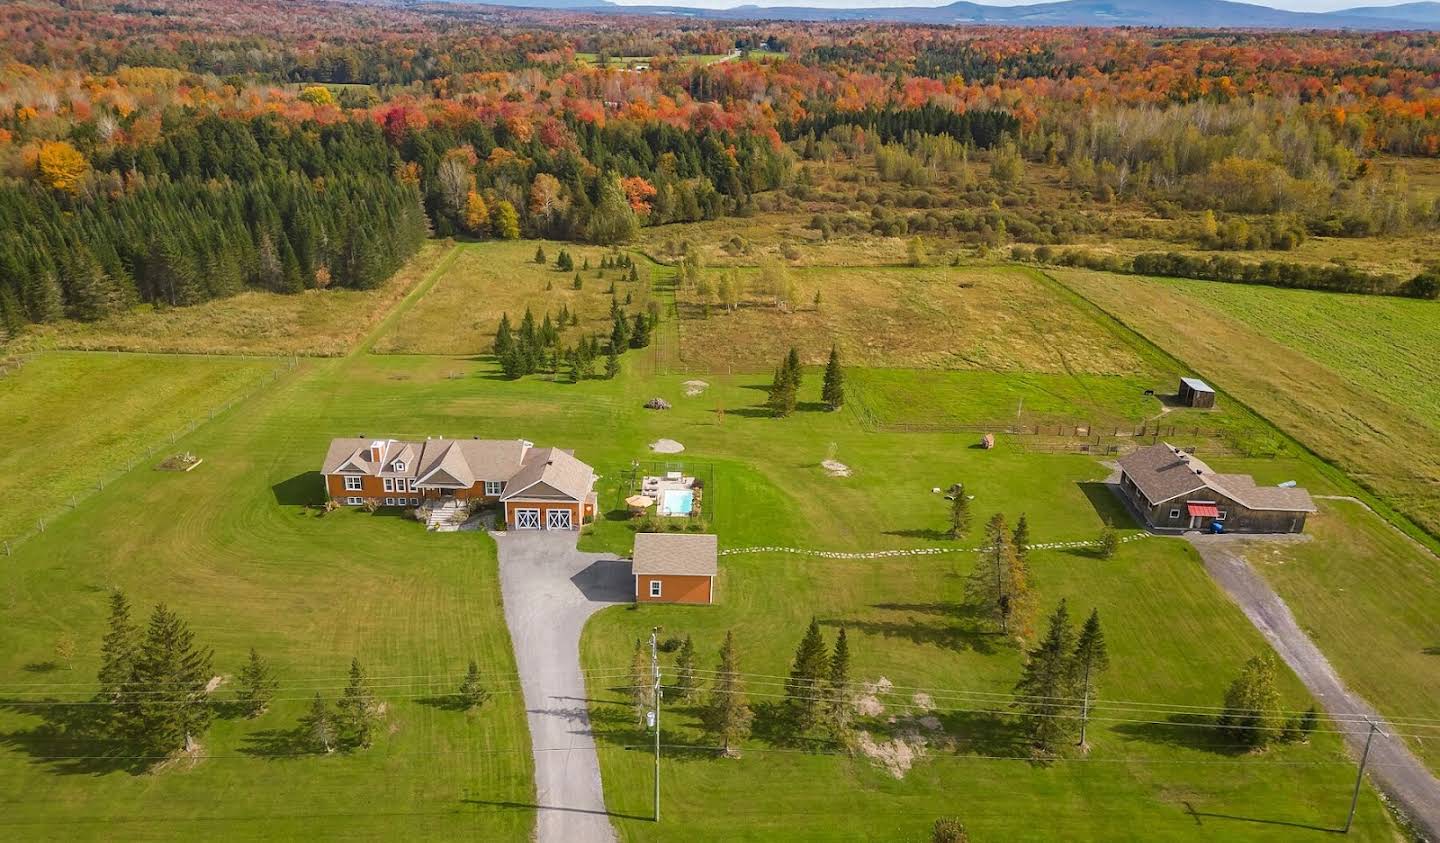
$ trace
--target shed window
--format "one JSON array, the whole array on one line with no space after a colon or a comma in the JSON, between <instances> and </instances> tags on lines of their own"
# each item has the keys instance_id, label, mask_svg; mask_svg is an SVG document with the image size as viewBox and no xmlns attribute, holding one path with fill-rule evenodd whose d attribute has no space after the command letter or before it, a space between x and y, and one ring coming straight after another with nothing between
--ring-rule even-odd
<instances>
[{"instance_id":1,"label":"shed window","mask_svg":"<svg viewBox=\"0 0 1440 843\"><path fill-rule=\"evenodd\" d=\"M1223 509L1219 509L1217 514L1214 520L1219 521L1224 521L1227 516L1227 511Z\"/></svg>"},{"instance_id":2,"label":"shed window","mask_svg":"<svg viewBox=\"0 0 1440 843\"><path fill-rule=\"evenodd\" d=\"M362 490L362 486L363 478L359 476L345 476L345 490L350 491L358 491Z\"/></svg>"},{"instance_id":3,"label":"shed window","mask_svg":"<svg viewBox=\"0 0 1440 843\"><path fill-rule=\"evenodd\" d=\"M652 598L657 598L661 596L662 586L662 582L659 580L651 580L649 583L649 596Z\"/></svg>"},{"instance_id":4,"label":"shed window","mask_svg":"<svg viewBox=\"0 0 1440 843\"><path fill-rule=\"evenodd\" d=\"M1170 520L1174 520L1179 518L1181 514L1181 510L1177 508L1170 509L1169 516Z\"/></svg>"}]
</instances>

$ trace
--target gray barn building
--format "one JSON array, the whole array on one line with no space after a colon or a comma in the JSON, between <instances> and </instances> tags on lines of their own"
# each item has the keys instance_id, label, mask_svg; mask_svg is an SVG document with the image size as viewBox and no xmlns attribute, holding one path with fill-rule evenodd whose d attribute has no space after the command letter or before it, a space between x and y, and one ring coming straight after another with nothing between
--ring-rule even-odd
<instances>
[{"instance_id":1,"label":"gray barn building","mask_svg":"<svg viewBox=\"0 0 1440 843\"><path fill-rule=\"evenodd\" d=\"M1216 473L1196 457L1163 443L1143 448L1119 460L1121 472L1120 487L1125 496L1151 527L1165 529L1211 531L1216 523L1226 532L1253 533L1298 533L1303 531L1308 514L1317 510L1307 491L1300 487L1257 486L1250 475Z\"/></svg>"},{"instance_id":2,"label":"gray barn building","mask_svg":"<svg viewBox=\"0 0 1440 843\"><path fill-rule=\"evenodd\" d=\"M1216 396L1214 389L1204 381L1197 378L1187 377L1181 377L1178 394L1181 403L1189 407L1208 408L1215 406Z\"/></svg>"}]
</instances>

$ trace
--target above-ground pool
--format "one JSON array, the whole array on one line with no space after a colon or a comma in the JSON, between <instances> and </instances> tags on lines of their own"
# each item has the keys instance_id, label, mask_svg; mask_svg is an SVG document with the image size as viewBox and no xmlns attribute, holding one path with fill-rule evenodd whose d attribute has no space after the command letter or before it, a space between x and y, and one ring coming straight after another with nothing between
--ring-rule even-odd
<instances>
[{"instance_id":1,"label":"above-ground pool","mask_svg":"<svg viewBox=\"0 0 1440 843\"><path fill-rule=\"evenodd\" d=\"M661 514L668 515L688 515L692 512L694 493L690 490L682 490L670 489L664 491L661 503Z\"/></svg>"}]
</instances>

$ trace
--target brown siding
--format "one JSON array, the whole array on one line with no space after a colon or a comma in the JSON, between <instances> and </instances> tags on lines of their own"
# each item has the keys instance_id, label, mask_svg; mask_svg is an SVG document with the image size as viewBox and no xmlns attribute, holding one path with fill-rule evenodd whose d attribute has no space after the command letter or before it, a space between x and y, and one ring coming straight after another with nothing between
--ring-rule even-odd
<instances>
[{"instance_id":1,"label":"brown siding","mask_svg":"<svg viewBox=\"0 0 1440 843\"><path fill-rule=\"evenodd\" d=\"M548 512L552 510L566 510L570 512L572 528L578 529L582 522L580 516L581 505L574 502L534 501L517 501L513 500L506 502L505 518L507 525L515 526L515 511L522 509L540 509L540 525L543 530L548 522Z\"/></svg>"},{"instance_id":2,"label":"brown siding","mask_svg":"<svg viewBox=\"0 0 1440 843\"><path fill-rule=\"evenodd\" d=\"M707 604L712 602L712 579L707 576L648 574L636 575L636 602L692 603ZM657 598L650 597L650 583L657 580L661 582L661 596Z\"/></svg>"},{"instance_id":3,"label":"brown siding","mask_svg":"<svg viewBox=\"0 0 1440 843\"><path fill-rule=\"evenodd\" d=\"M1192 501L1215 502L1218 508L1225 511L1227 517L1223 522L1226 532L1243 533L1297 533L1303 531L1307 513L1264 510L1251 510L1211 489L1198 490L1152 507L1145 498L1127 477L1122 476L1121 489L1151 526L1164 529L1209 531L1212 518L1200 518L1197 526L1192 528L1187 504ZM1172 509L1180 509L1180 516L1174 520L1169 517Z\"/></svg>"}]
</instances>

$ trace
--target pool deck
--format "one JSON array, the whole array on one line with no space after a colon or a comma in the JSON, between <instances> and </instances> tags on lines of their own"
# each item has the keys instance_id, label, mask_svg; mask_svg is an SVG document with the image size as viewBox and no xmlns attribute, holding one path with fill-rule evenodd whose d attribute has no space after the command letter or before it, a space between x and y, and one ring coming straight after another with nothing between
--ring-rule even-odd
<instances>
[{"instance_id":1,"label":"pool deck","mask_svg":"<svg viewBox=\"0 0 1440 843\"><path fill-rule=\"evenodd\" d=\"M642 488L642 493L655 499L657 504L657 513L662 516L679 517L687 517L690 513L669 510L666 505L667 493L676 492L690 493L693 508L693 496L695 481L695 477L683 476L677 480L664 477L652 477L643 477Z\"/></svg>"}]
</instances>

